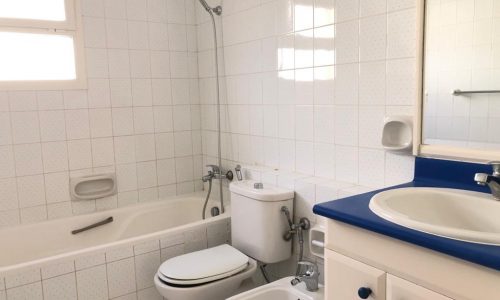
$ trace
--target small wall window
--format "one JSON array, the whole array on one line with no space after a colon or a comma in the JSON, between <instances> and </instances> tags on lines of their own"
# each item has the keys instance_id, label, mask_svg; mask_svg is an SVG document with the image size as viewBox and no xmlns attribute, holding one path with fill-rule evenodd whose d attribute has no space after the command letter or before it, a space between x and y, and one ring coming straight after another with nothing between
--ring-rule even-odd
<instances>
[{"instance_id":1,"label":"small wall window","mask_svg":"<svg viewBox=\"0 0 500 300\"><path fill-rule=\"evenodd\" d=\"M72 89L85 87L85 76L83 57L82 30L77 0L0 0L0 89Z\"/></svg>"}]
</instances>

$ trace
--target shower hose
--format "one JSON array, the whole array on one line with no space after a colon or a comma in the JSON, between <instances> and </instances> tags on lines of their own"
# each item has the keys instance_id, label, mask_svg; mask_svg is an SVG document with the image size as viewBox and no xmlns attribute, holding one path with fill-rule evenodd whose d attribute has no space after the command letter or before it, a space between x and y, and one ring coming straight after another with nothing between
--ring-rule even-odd
<instances>
[{"instance_id":1,"label":"shower hose","mask_svg":"<svg viewBox=\"0 0 500 300\"><path fill-rule=\"evenodd\" d=\"M209 182L209 187L206 198L204 204L202 214L202 219L205 219L206 217L206 209L208 204L208 200L209 200L212 188L212 179L211 179L207 182Z\"/></svg>"}]
</instances>

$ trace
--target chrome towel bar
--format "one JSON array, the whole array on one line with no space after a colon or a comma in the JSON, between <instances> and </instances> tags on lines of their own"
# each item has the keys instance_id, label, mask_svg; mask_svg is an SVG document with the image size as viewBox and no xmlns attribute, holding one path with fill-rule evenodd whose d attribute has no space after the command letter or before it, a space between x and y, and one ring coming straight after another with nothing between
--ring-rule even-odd
<instances>
[{"instance_id":1,"label":"chrome towel bar","mask_svg":"<svg viewBox=\"0 0 500 300\"><path fill-rule=\"evenodd\" d=\"M454 96L466 94L479 94L496 93L500 93L500 90L477 90L463 91L459 89L457 89L453 91L453 94Z\"/></svg>"}]
</instances>

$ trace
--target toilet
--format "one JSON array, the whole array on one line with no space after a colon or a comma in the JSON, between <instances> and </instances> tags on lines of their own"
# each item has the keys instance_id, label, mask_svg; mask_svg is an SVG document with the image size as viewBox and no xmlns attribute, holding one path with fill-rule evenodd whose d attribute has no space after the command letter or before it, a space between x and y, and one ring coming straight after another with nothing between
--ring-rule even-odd
<instances>
[{"instance_id":1,"label":"toilet","mask_svg":"<svg viewBox=\"0 0 500 300\"><path fill-rule=\"evenodd\" d=\"M233 296L241 285L243 281L251 277L257 269L257 262L268 264L282 261L291 257L292 253L291 241L286 241L282 235L289 229L287 221L280 209L285 205L293 214L293 205L294 191L252 181L239 181L230 184L231 200L231 231L232 245L226 244L178 256L165 261L158 270L154 280L158 292L168 300L218 300Z\"/></svg>"}]
</instances>

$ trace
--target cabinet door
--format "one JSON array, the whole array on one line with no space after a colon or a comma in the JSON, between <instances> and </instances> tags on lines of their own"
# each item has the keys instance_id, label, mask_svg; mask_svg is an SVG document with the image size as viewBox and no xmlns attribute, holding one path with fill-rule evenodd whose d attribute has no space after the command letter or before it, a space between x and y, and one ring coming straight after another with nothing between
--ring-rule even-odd
<instances>
[{"instance_id":1,"label":"cabinet door","mask_svg":"<svg viewBox=\"0 0 500 300\"><path fill-rule=\"evenodd\" d=\"M387 300L452 300L452 299L427 289L392 275L388 274L387 277Z\"/></svg>"},{"instance_id":2,"label":"cabinet door","mask_svg":"<svg viewBox=\"0 0 500 300\"><path fill-rule=\"evenodd\" d=\"M385 272L347 257L339 254L330 250L325 250L326 264L325 280L326 296L325 298L331 300L357 300L361 299L380 300L385 300L386 276Z\"/></svg>"}]
</instances>

